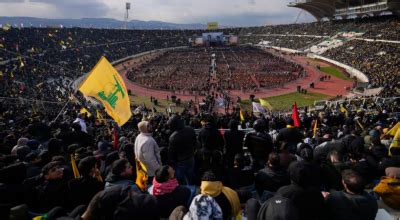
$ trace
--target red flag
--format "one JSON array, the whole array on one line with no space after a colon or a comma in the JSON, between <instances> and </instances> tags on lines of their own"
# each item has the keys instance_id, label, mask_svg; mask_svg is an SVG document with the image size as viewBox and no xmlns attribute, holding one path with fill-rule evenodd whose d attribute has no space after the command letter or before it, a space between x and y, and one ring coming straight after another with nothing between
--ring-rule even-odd
<instances>
[{"instance_id":1,"label":"red flag","mask_svg":"<svg viewBox=\"0 0 400 220\"><path fill-rule=\"evenodd\" d=\"M116 125L114 125L113 134L114 143L113 144L113 148L114 150L118 150L118 140L117 133L117 129Z\"/></svg>"},{"instance_id":2,"label":"red flag","mask_svg":"<svg viewBox=\"0 0 400 220\"><path fill-rule=\"evenodd\" d=\"M294 122L294 126L296 127L300 127L300 120L298 111L296 101L293 106L292 113L291 119L292 118Z\"/></svg>"}]
</instances>

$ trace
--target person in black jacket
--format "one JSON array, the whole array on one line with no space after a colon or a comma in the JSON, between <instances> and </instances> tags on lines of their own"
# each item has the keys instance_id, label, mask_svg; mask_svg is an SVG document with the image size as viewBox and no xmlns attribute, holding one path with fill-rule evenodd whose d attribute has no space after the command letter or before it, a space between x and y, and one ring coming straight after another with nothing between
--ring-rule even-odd
<instances>
[{"instance_id":1,"label":"person in black jacket","mask_svg":"<svg viewBox=\"0 0 400 220\"><path fill-rule=\"evenodd\" d=\"M268 158L267 167L263 169L262 169L257 173L255 178L257 179L256 184L256 189L260 192L266 190L266 191L275 192L281 187L290 184L290 180L288 172L280 166L280 157L278 153L274 152L270 153Z\"/></svg>"},{"instance_id":2,"label":"person in black jacket","mask_svg":"<svg viewBox=\"0 0 400 220\"><path fill-rule=\"evenodd\" d=\"M310 163L302 161L303 162L292 162L288 169L291 181L291 185L284 186L278 189L276 195L291 199L293 203L298 210L299 214L299 220L313 220L324 219L325 212L325 208L324 199L321 193L317 187L313 187L312 181L314 173L313 168Z\"/></svg>"},{"instance_id":3,"label":"person in black jacket","mask_svg":"<svg viewBox=\"0 0 400 220\"><path fill-rule=\"evenodd\" d=\"M286 143L287 148L289 151L289 152L293 154L296 153L297 145L298 143L302 141L303 136L298 129L294 127L294 123L293 119L288 119L287 123L287 127L280 130L276 140L279 147L282 143L282 142Z\"/></svg>"},{"instance_id":4,"label":"person in black jacket","mask_svg":"<svg viewBox=\"0 0 400 220\"><path fill-rule=\"evenodd\" d=\"M213 152L211 151L217 150L222 151L224 144L223 136L222 135L219 131L215 125L215 121L213 116L209 115L208 115L206 119L206 123L203 128L199 131L198 139L201 145L201 147L208 151Z\"/></svg>"},{"instance_id":5,"label":"person in black jacket","mask_svg":"<svg viewBox=\"0 0 400 220\"><path fill-rule=\"evenodd\" d=\"M75 207L79 205L88 205L95 194L104 189L104 184L95 177L101 173L97 168L97 162L95 157L91 156L85 158L80 161L78 167L81 177L79 178L70 180L68 184L69 192L68 196L69 196L70 203L71 207Z\"/></svg>"},{"instance_id":6,"label":"person in black jacket","mask_svg":"<svg viewBox=\"0 0 400 220\"><path fill-rule=\"evenodd\" d=\"M163 218L168 218L174 209L179 206L184 206L188 209L191 197L191 193L189 189L183 186L179 186L179 184L175 176L175 172L173 168L167 165L163 166L156 170L155 174L155 178L153 180L153 184L149 191L151 195L152 195L157 199L157 203L160 210L160 216Z\"/></svg>"},{"instance_id":7,"label":"person in black jacket","mask_svg":"<svg viewBox=\"0 0 400 220\"><path fill-rule=\"evenodd\" d=\"M369 194L364 191L365 186L365 182L362 177L356 171L350 170L344 170L342 173L342 181L345 191L335 191L331 193L325 193L326 198L326 202L328 214L330 220L348 219L355 220L374 220L376 216L378 209L377 201Z\"/></svg>"},{"instance_id":8,"label":"person in black jacket","mask_svg":"<svg viewBox=\"0 0 400 220\"><path fill-rule=\"evenodd\" d=\"M261 119L257 119L254 123L253 127L255 131L249 133L245 136L244 145L249 151L252 158L252 168L256 171L264 167L266 163L269 154L273 149L273 145L272 140L270 136L266 130L266 122Z\"/></svg>"},{"instance_id":9,"label":"person in black jacket","mask_svg":"<svg viewBox=\"0 0 400 220\"><path fill-rule=\"evenodd\" d=\"M243 142L245 134L243 131L239 131L238 128L239 122L233 119L229 122L228 126L230 130L229 130L224 133L225 147L225 152L227 164L230 167L234 166L233 165L234 158L236 154L243 154Z\"/></svg>"},{"instance_id":10,"label":"person in black jacket","mask_svg":"<svg viewBox=\"0 0 400 220\"><path fill-rule=\"evenodd\" d=\"M58 162L51 162L43 167L42 172L42 176L45 181L38 186L34 188L35 200L34 207L35 205L34 211L41 212L46 212L57 206L65 206L67 201L67 194L66 196L67 189L67 185L63 178L63 169L60 167Z\"/></svg>"},{"instance_id":11,"label":"person in black jacket","mask_svg":"<svg viewBox=\"0 0 400 220\"><path fill-rule=\"evenodd\" d=\"M184 125L183 121L179 115L174 115L168 120L167 124L173 133L170 135L169 139L168 158L169 162L174 168L176 172L176 176L180 184L193 184L194 157L194 153L196 144L196 135L194 129L190 127Z\"/></svg>"}]
</instances>

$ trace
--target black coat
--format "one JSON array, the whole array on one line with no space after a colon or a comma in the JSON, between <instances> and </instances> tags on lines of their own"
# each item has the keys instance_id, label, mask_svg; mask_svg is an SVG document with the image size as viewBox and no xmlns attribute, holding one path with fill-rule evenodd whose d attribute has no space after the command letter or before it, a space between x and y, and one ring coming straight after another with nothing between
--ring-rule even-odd
<instances>
[{"instance_id":1,"label":"black coat","mask_svg":"<svg viewBox=\"0 0 400 220\"><path fill-rule=\"evenodd\" d=\"M340 220L344 219L357 220L374 220L377 212L378 208L377 202L372 196L365 192L359 195L350 194L342 191L333 191L328 197L326 201L328 216L330 220Z\"/></svg>"},{"instance_id":2,"label":"black coat","mask_svg":"<svg viewBox=\"0 0 400 220\"><path fill-rule=\"evenodd\" d=\"M224 145L224 142L222 134L219 131L214 125L210 124L206 124L200 131L198 137L198 139L202 147L205 148L210 151L217 150L222 150Z\"/></svg>"},{"instance_id":3,"label":"black coat","mask_svg":"<svg viewBox=\"0 0 400 220\"><path fill-rule=\"evenodd\" d=\"M188 160L194 156L194 152L196 145L196 135L194 129L190 127L184 125L182 120L174 120L168 122L169 127L174 131L169 138L169 142L168 155L169 161L173 163Z\"/></svg>"},{"instance_id":4,"label":"black coat","mask_svg":"<svg viewBox=\"0 0 400 220\"><path fill-rule=\"evenodd\" d=\"M277 138L277 142L283 142L287 143L288 146L295 146L296 148L297 143L301 142L303 136L298 129L294 128L284 128L280 130L278 135Z\"/></svg>"},{"instance_id":5,"label":"black coat","mask_svg":"<svg viewBox=\"0 0 400 220\"><path fill-rule=\"evenodd\" d=\"M259 160L266 161L270 152L272 152L273 148L273 146L272 139L268 133L264 132L250 132L245 136L244 145L247 148L251 155L254 160Z\"/></svg>"},{"instance_id":6,"label":"black coat","mask_svg":"<svg viewBox=\"0 0 400 220\"><path fill-rule=\"evenodd\" d=\"M261 169L256 175L256 189L261 191L262 190L270 191L271 192L276 192L280 187L291 184L290 183L290 178L288 173L286 170L278 168L274 168L266 167L268 168Z\"/></svg>"},{"instance_id":7,"label":"black coat","mask_svg":"<svg viewBox=\"0 0 400 220\"><path fill-rule=\"evenodd\" d=\"M86 176L88 177L83 177L76 179L70 180L68 184L68 187L69 191L68 196L71 206L71 207L75 207L79 205L88 205L92 198L100 191L104 189L104 184L96 179L92 177Z\"/></svg>"},{"instance_id":8,"label":"black coat","mask_svg":"<svg viewBox=\"0 0 400 220\"><path fill-rule=\"evenodd\" d=\"M276 195L283 196L283 197L291 199L293 203L297 208L299 213L299 220L311 220L324 219L325 212L325 208L324 199L322 195L318 190L312 189L305 189L293 183L289 185L281 187L277 192Z\"/></svg>"},{"instance_id":9,"label":"black coat","mask_svg":"<svg viewBox=\"0 0 400 220\"><path fill-rule=\"evenodd\" d=\"M229 163L228 165L231 166L233 165L233 161L235 154L242 153L243 153L243 142L245 134L243 131L235 130L229 130L224 133L225 147L226 156Z\"/></svg>"},{"instance_id":10,"label":"black coat","mask_svg":"<svg viewBox=\"0 0 400 220\"><path fill-rule=\"evenodd\" d=\"M174 209L179 206L184 206L188 208L189 202L190 196L191 198L191 193L189 189L185 187L181 186L179 186L172 192L167 194L156 196L154 197L156 198L160 213L161 218L168 218Z\"/></svg>"},{"instance_id":11,"label":"black coat","mask_svg":"<svg viewBox=\"0 0 400 220\"><path fill-rule=\"evenodd\" d=\"M65 206L67 203L67 186L66 182L62 179L60 180L56 180L46 181L39 186L35 189L35 195L36 193L35 201L36 201L34 205L36 207L35 211L40 212L47 212L51 210L53 208L59 206Z\"/></svg>"}]
</instances>

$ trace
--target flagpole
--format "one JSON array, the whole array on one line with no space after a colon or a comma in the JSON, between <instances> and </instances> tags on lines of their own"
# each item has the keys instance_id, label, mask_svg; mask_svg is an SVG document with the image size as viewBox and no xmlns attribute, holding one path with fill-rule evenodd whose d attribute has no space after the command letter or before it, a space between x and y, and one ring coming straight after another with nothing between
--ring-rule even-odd
<instances>
[{"instance_id":1,"label":"flagpole","mask_svg":"<svg viewBox=\"0 0 400 220\"><path fill-rule=\"evenodd\" d=\"M69 103L70 101L69 99L64 106L60 111L54 120L54 122L58 119L61 114Z\"/></svg>"}]
</instances>

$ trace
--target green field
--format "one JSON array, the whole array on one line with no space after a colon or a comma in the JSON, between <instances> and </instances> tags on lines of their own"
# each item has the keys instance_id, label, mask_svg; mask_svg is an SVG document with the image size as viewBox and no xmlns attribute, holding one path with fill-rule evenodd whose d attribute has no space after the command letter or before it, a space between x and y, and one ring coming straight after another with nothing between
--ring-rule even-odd
<instances>
[{"instance_id":1,"label":"green field","mask_svg":"<svg viewBox=\"0 0 400 220\"><path fill-rule=\"evenodd\" d=\"M273 108L274 111L278 111L289 110L291 109L294 102L296 102L298 107L301 107L312 106L316 100L326 100L330 98L330 96L322 94L316 93L309 93L305 94L295 93L289 93L291 94L286 94L284 95L266 98L266 100L270 103ZM241 103L243 109L248 110L246 111L251 111L252 107L252 106L249 100L243 100ZM260 100L256 99L257 103Z\"/></svg>"},{"instance_id":2,"label":"green field","mask_svg":"<svg viewBox=\"0 0 400 220\"><path fill-rule=\"evenodd\" d=\"M321 70L323 72L336 77L344 80L352 80L347 76L340 70L334 67L321 67L320 71Z\"/></svg>"},{"instance_id":3,"label":"green field","mask_svg":"<svg viewBox=\"0 0 400 220\"><path fill-rule=\"evenodd\" d=\"M165 113L165 109L168 108L169 104L172 104L172 102L165 99L158 99L158 105L156 106L150 101L150 97L133 95L130 95L130 100L131 104L137 106L141 104L146 106L148 108L156 107L157 112L161 112ZM183 107L172 107L172 110L175 112L181 112L183 109Z\"/></svg>"}]
</instances>

